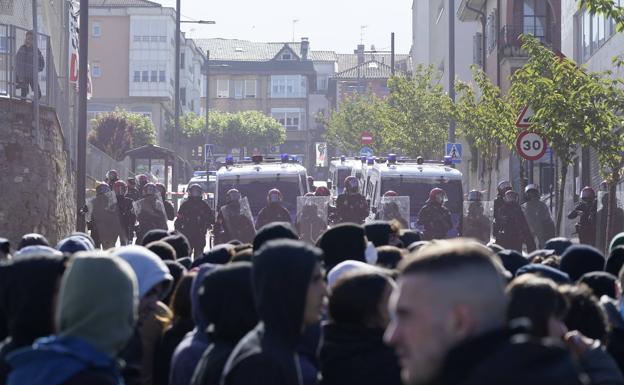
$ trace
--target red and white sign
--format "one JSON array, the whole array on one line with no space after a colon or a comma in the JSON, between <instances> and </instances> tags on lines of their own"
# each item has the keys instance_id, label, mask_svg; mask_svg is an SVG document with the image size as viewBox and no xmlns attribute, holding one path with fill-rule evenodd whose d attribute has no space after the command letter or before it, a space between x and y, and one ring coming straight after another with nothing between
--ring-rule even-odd
<instances>
[{"instance_id":1,"label":"red and white sign","mask_svg":"<svg viewBox=\"0 0 624 385\"><path fill-rule=\"evenodd\" d=\"M531 124L530 120L534 115L534 111L528 106L524 106L516 122L516 127L521 128L527 128L531 127L532 123Z\"/></svg>"},{"instance_id":2,"label":"red and white sign","mask_svg":"<svg viewBox=\"0 0 624 385\"><path fill-rule=\"evenodd\" d=\"M361 137L361 144L364 145L369 145L373 143L373 137L371 133L367 132L362 132Z\"/></svg>"},{"instance_id":3,"label":"red and white sign","mask_svg":"<svg viewBox=\"0 0 624 385\"><path fill-rule=\"evenodd\" d=\"M546 152L547 148L546 140L536 133L528 131L522 131L518 136L516 142L516 148L519 155L524 159L533 161L538 160L543 157Z\"/></svg>"}]
</instances>

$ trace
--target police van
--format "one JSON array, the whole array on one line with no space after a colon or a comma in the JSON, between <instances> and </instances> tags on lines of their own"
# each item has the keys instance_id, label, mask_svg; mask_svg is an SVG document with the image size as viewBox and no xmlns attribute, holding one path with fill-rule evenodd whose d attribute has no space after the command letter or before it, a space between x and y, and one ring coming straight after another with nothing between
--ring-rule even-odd
<instances>
[{"instance_id":1,"label":"police van","mask_svg":"<svg viewBox=\"0 0 624 385\"><path fill-rule=\"evenodd\" d=\"M329 168L328 188L330 189L331 195L334 198L343 192L345 178L351 175L354 166L361 163L359 159L350 158L350 159L343 155L339 158L335 158L330 161Z\"/></svg>"},{"instance_id":2,"label":"police van","mask_svg":"<svg viewBox=\"0 0 624 385\"><path fill-rule=\"evenodd\" d=\"M449 232L449 237L458 236L461 230L463 207L462 173L452 167L450 163L425 161L420 158L416 160L408 160L398 159L394 154L390 154L387 159L378 159L373 166L369 166L366 175L365 196L370 203L371 211L370 219L374 219L376 212L380 209L382 196L388 191L394 191L399 196L409 196L410 200L409 218L408 222L411 229L423 229L417 225L418 213L425 203L431 190L437 187L443 189L447 195L448 201L445 205L451 212L454 227Z\"/></svg>"},{"instance_id":3,"label":"police van","mask_svg":"<svg viewBox=\"0 0 624 385\"><path fill-rule=\"evenodd\" d=\"M227 191L234 188L240 191L241 195L248 199L252 214L255 218L265 205L268 191L275 188L282 193L284 207L288 209L294 222L296 218L297 206L297 197L302 196L308 191L307 182L307 172L305 168L290 157L284 154L280 159L264 158L260 156L255 156L246 161L235 163L232 157L226 157L225 164L216 172L216 195L215 199L217 209L224 205Z\"/></svg>"}]
</instances>

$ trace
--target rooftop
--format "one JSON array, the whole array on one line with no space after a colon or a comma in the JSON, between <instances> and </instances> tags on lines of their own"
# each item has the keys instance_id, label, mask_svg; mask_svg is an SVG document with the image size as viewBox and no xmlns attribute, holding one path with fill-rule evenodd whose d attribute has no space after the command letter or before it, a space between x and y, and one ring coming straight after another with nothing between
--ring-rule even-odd
<instances>
[{"instance_id":1,"label":"rooftop","mask_svg":"<svg viewBox=\"0 0 624 385\"><path fill-rule=\"evenodd\" d=\"M89 7L102 7L106 8L115 7L123 8L128 7L160 7L162 6L158 3L147 0L89 0Z\"/></svg>"}]
</instances>

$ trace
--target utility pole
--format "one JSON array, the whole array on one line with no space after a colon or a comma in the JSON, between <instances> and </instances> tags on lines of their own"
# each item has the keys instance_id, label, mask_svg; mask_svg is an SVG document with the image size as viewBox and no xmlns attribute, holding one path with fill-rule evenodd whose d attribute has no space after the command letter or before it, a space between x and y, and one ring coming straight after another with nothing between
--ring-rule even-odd
<instances>
[{"instance_id":1,"label":"utility pole","mask_svg":"<svg viewBox=\"0 0 624 385\"><path fill-rule=\"evenodd\" d=\"M88 19L89 15L89 0L80 0L80 18L79 41L79 102L77 140L77 176L76 193L77 205L76 210L77 216L76 227L77 231L84 231L85 227L85 216L79 211L85 206L86 180L86 165L87 125L87 103L88 69L88 41L89 23Z\"/></svg>"},{"instance_id":2,"label":"utility pole","mask_svg":"<svg viewBox=\"0 0 624 385\"><path fill-rule=\"evenodd\" d=\"M210 126L209 121L209 91L210 63L209 65L210 59L210 50L206 50L206 64L205 69L206 73L205 102L205 128L204 143L209 145L209 130ZM210 164L210 160L206 152L207 148L204 148L204 156L206 163L206 171L209 171ZM207 175L207 181L209 178L208 173Z\"/></svg>"},{"instance_id":3,"label":"utility pole","mask_svg":"<svg viewBox=\"0 0 624 385\"><path fill-rule=\"evenodd\" d=\"M448 30L449 34L449 68L448 72L449 90L449 96L452 102L455 102L455 26L455 0L448 0L449 4L448 11L448 20L449 26ZM452 117L449 122L449 130L448 137L450 143L455 143L456 137L455 139L456 123Z\"/></svg>"},{"instance_id":4,"label":"utility pole","mask_svg":"<svg viewBox=\"0 0 624 385\"><path fill-rule=\"evenodd\" d=\"M391 75L394 76L395 74L395 34L393 31L391 34Z\"/></svg>"},{"instance_id":5,"label":"utility pole","mask_svg":"<svg viewBox=\"0 0 624 385\"><path fill-rule=\"evenodd\" d=\"M33 41L32 48L33 52L32 67L33 84L32 82L33 96L33 136L36 143L43 145L42 137L40 133L39 120L39 95L40 89L38 76L39 68L39 59L38 36L39 38L38 29L38 17L37 0L32 0L32 7Z\"/></svg>"},{"instance_id":6,"label":"utility pole","mask_svg":"<svg viewBox=\"0 0 624 385\"><path fill-rule=\"evenodd\" d=\"M176 0L176 19L175 42L175 56L174 87L175 87L174 94L174 129L171 136L172 140L172 149L176 154L178 153L177 142L177 138L179 134L180 114L180 57L181 13L181 0ZM172 173L172 179L171 183L172 187L172 191L177 192L179 173L178 167L181 166L176 156L174 159Z\"/></svg>"}]
</instances>

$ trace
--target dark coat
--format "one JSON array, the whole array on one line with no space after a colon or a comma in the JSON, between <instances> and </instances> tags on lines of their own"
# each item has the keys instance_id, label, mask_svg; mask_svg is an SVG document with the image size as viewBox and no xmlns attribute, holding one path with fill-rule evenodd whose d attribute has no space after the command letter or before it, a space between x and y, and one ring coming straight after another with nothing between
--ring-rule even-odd
<instances>
[{"instance_id":1,"label":"dark coat","mask_svg":"<svg viewBox=\"0 0 624 385\"><path fill-rule=\"evenodd\" d=\"M185 335L193 330L195 325L192 319L188 318L181 318L176 320L170 328L166 330L159 342L155 350L154 363L154 385L168 385L170 372L171 359L176 348L183 339Z\"/></svg>"},{"instance_id":2,"label":"dark coat","mask_svg":"<svg viewBox=\"0 0 624 385\"><path fill-rule=\"evenodd\" d=\"M533 234L537 239L539 247L543 247L548 240L554 238L555 234L555 225L551 216L547 204L538 199L525 202L522 206L526 219Z\"/></svg>"},{"instance_id":3,"label":"dark coat","mask_svg":"<svg viewBox=\"0 0 624 385\"><path fill-rule=\"evenodd\" d=\"M447 208L440 204L432 202L427 202L421 209L418 214L418 224L424 227L423 236L423 240L446 239L449 231L453 228L452 218L450 212Z\"/></svg>"},{"instance_id":4,"label":"dark coat","mask_svg":"<svg viewBox=\"0 0 624 385\"><path fill-rule=\"evenodd\" d=\"M496 243L504 248L518 251L522 251L523 244L526 244L528 253L534 251L536 247L535 240L521 207L518 203L504 203L498 210L496 217L496 223L495 227L498 231L495 234Z\"/></svg>"},{"instance_id":5,"label":"dark coat","mask_svg":"<svg viewBox=\"0 0 624 385\"><path fill-rule=\"evenodd\" d=\"M594 246L596 243L597 208L596 200L590 203L588 203L581 201L575 207L573 211L568 214L568 218L571 219L580 218L575 226L577 234L578 234L580 243Z\"/></svg>"},{"instance_id":6,"label":"dark coat","mask_svg":"<svg viewBox=\"0 0 624 385\"><path fill-rule=\"evenodd\" d=\"M279 385L302 385L302 378L297 351L302 334L303 318L307 293L313 270L321 257L321 252L297 241L287 240L270 241L254 255L252 271L255 303L261 322L240 341L228 359L224 369L221 381L227 385L256 385L264 384Z\"/></svg>"},{"instance_id":7,"label":"dark coat","mask_svg":"<svg viewBox=\"0 0 624 385\"><path fill-rule=\"evenodd\" d=\"M328 324L323 327L324 338L320 354L321 359L322 385L346 385L350 384L365 385L401 385L400 367L397 356L392 348L384 344L383 339L384 329L366 329L332 324Z\"/></svg>"},{"instance_id":8,"label":"dark coat","mask_svg":"<svg viewBox=\"0 0 624 385\"><path fill-rule=\"evenodd\" d=\"M256 229L262 228L263 226L272 222L284 222L291 223L291 219L289 211L280 204L269 204L260 210L256 220Z\"/></svg>"},{"instance_id":9,"label":"dark coat","mask_svg":"<svg viewBox=\"0 0 624 385\"><path fill-rule=\"evenodd\" d=\"M255 228L250 218L240 213L240 206L237 207L230 203L229 205L222 206L218 213L215 228L215 244L225 243L234 240L238 240L244 243L252 243L255 235Z\"/></svg>"},{"instance_id":10,"label":"dark coat","mask_svg":"<svg viewBox=\"0 0 624 385\"><path fill-rule=\"evenodd\" d=\"M573 361L570 354L564 347L550 346L537 342L529 341L527 336L512 336L507 331L494 331L459 344L448 353L440 371L440 375L436 384L443 385L559 385L582 385L579 379L580 371Z\"/></svg>"},{"instance_id":11,"label":"dark coat","mask_svg":"<svg viewBox=\"0 0 624 385\"><path fill-rule=\"evenodd\" d=\"M22 45L18 50L15 60L16 62L15 67L16 71L17 81L20 82L28 81L33 79L33 48ZM40 50L38 52L38 72L42 72L45 67L45 60Z\"/></svg>"},{"instance_id":12,"label":"dark coat","mask_svg":"<svg viewBox=\"0 0 624 385\"><path fill-rule=\"evenodd\" d=\"M133 209L133 200L129 198L119 195L117 195L117 200L119 211L120 221L122 228L125 232L127 238L130 242L132 239L131 235L135 225L136 219Z\"/></svg>"},{"instance_id":13,"label":"dark coat","mask_svg":"<svg viewBox=\"0 0 624 385\"><path fill-rule=\"evenodd\" d=\"M167 220L172 221L175 219L175 209L172 202L167 200L163 200L163 202L165 209Z\"/></svg>"},{"instance_id":14,"label":"dark coat","mask_svg":"<svg viewBox=\"0 0 624 385\"><path fill-rule=\"evenodd\" d=\"M175 228L179 230L193 243L192 240L198 237L204 237L209 227L214 224L214 212L208 203L200 198L191 197L180 205L175 223Z\"/></svg>"},{"instance_id":15,"label":"dark coat","mask_svg":"<svg viewBox=\"0 0 624 385\"><path fill-rule=\"evenodd\" d=\"M358 193L351 195L344 193L338 196L336 200L336 207L337 221L338 223L349 222L358 224L362 224L367 216L369 215L369 206L365 197Z\"/></svg>"}]
</instances>

